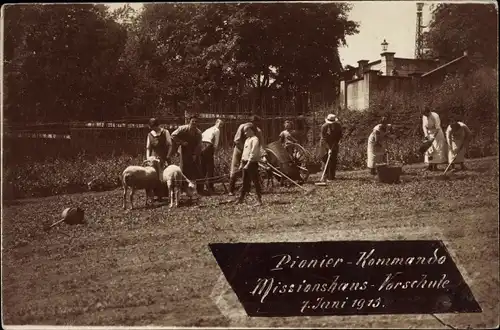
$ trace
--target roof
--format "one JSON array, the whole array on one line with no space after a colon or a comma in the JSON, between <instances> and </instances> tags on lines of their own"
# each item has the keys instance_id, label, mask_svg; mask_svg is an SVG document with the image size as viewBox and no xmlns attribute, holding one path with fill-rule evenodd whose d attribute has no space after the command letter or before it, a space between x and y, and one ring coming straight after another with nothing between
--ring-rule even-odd
<instances>
[{"instance_id":1,"label":"roof","mask_svg":"<svg viewBox=\"0 0 500 330\"><path fill-rule=\"evenodd\" d=\"M428 72L422 75L421 77L425 77L430 75L442 69L458 62L468 57L467 55L464 55L451 61L445 64L440 66L435 69Z\"/></svg>"},{"instance_id":2,"label":"roof","mask_svg":"<svg viewBox=\"0 0 500 330\"><path fill-rule=\"evenodd\" d=\"M380 59L372 62L370 62L366 65L372 65L381 63L381 60Z\"/></svg>"},{"instance_id":3,"label":"roof","mask_svg":"<svg viewBox=\"0 0 500 330\"><path fill-rule=\"evenodd\" d=\"M417 61L430 62L435 62L435 60L433 59L420 59L410 58L394 57L395 60L413 61Z\"/></svg>"}]
</instances>

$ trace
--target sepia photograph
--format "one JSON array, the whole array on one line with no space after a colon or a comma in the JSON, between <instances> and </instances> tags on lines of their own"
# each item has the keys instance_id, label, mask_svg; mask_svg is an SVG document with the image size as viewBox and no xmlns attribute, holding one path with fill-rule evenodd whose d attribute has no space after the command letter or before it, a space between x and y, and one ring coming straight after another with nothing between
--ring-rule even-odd
<instances>
[{"instance_id":1,"label":"sepia photograph","mask_svg":"<svg viewBox=\"0 0 500 330\"><path fill-rule=\"evenodd\" d=\"M17 3L4 4L1 9L1 245L2 326L6 329L93 328L319 328L492 329L500 327L498 108L498 5L496 1L378 1L361 1Z\"/></svg>"}]
</instances>

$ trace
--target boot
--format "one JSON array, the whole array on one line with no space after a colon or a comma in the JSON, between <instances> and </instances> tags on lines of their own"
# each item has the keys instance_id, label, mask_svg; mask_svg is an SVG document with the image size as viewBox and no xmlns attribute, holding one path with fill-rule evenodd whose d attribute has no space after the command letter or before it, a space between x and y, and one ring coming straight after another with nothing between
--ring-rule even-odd
<instances>
[{"instance_id":1,"label":"boot","mask_svg":"<svg viewBox=\"0 0 500 330\"><path fill-rule=\"evenodd\" d=\"M232 196L233 196L235 191L236 179L237 179L236 175L234 175L230 177L229 188L229 195Z\"/></svg>"}]
</instances>

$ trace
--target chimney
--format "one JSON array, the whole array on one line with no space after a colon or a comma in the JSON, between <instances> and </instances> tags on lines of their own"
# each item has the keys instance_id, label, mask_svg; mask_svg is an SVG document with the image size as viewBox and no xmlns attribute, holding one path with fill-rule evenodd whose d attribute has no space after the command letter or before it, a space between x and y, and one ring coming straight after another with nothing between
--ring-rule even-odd
<instances>
[{"instance_id":1,"label":"chimney","mask_svg":"<svg viewBox=\"0 0 500 330\"><path fill-rule=\"evenodd\" d=\"M359 77L363 77L363 75L367 65L370 62L367 60L359 60L358 63L358 72L357 72Z\"/></svg>"},{"instance_id":2,"label":"chimney","mask_svg":"<svg viewBox=\"0 0 500 330\"><path fill-rule=\"evenodd\" d=\"M387 50L389 45L385 39L381 45L382 45L382 51L381 55L382 59L382 67L386 69L383 71L385 75L390 76L393 74L393 70L395 69L394 58L395 52L388 52Z\"/></svg>"}]
</instances>

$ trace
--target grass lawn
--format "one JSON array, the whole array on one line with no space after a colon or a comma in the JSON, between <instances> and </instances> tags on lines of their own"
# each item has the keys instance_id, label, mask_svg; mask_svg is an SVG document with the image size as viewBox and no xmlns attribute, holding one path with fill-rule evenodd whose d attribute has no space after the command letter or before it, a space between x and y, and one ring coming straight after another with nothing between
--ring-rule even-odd
<instances>
[{"instance_id":1,"label":"grass lawn","mask_svg":"<svg viewBox=\"0 0 500 330\"><path fill-rule=\"evenodd\" d=\"M165 204L151 209L121 210L122 189L104 192L63 195L43 198L17 200L3 206L3 316L5 325L102 325L212 326L287 327L407 327L444 328L430 315L276 318L247 318L222 277L208 246L212 242L362 239L443 239L484 312L479 314L441 315L443 321L455 327L493 327L498 325L499 306L498 187L498 157L468 161L468 171L449 174L449 180L439 180L440 172L430 174L422 172L422 165L407 167L399 185L380 184L365 171L339 172L337 180L324 187L316 187L315 193L306 196L299 188L277 188L263 196L264 206L255 210L252 195L247 198L248 205L231 205L227 195L200 198L194 205L171 210ZM64 207L78 205L84 209L88 225L72 226L62 224L48 232L43 231L44 225L57 221ZM144 191L136 194L137 205L144 205Z\"/></svg>"}]
</instances>

